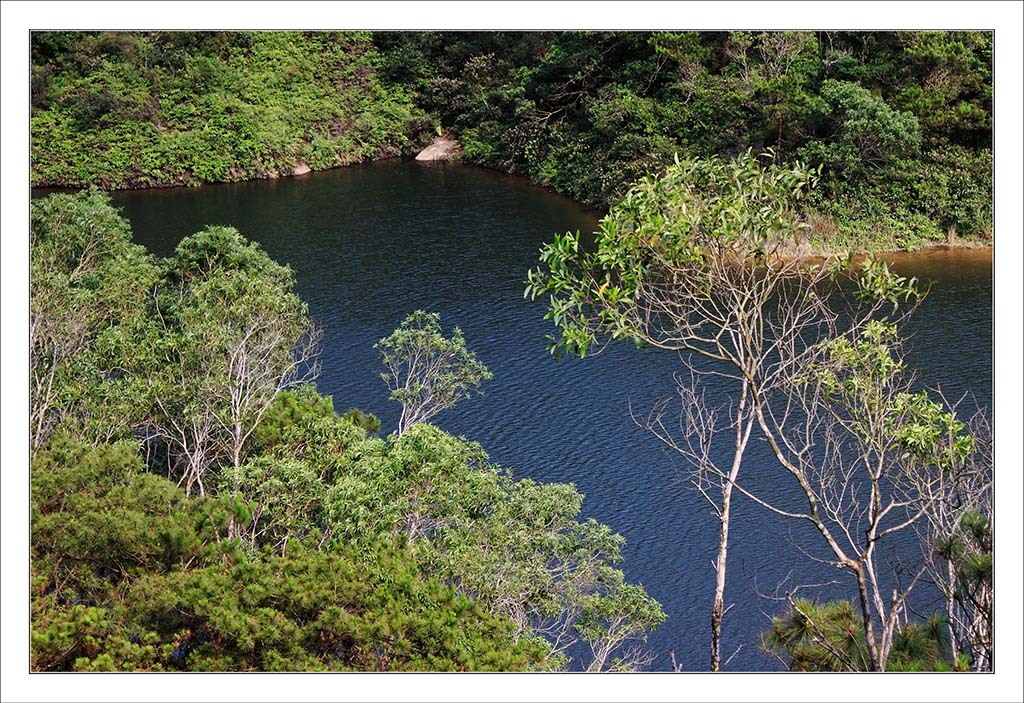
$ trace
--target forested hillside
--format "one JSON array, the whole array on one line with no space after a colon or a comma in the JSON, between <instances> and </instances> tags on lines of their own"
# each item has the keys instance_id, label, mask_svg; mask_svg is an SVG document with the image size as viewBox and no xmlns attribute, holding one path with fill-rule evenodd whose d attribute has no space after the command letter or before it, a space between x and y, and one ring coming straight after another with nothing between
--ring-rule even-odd
<instances>
[{"instance_id":1,"label":"forested hillside","mask_svg":"<svg viewBox=\"0 0 1024 703\"><path fill-rule=\"evenodd\" d=\"M463 139L466 160L522 173L590 205L607 208L623 196L631 183L650 173L659 173L677 153L684 157L736 154L772 148L776 161L801 160L822 170L822 183L811 198L816 235L845 247L862 244L898 249L955 235L986 240L991 234L991 174L992 36L976 32L787 32L573 33L381 33L374 37L383 54L382 79L415 88L418 103Z\"/></svg>"},{"instance_id":2,"label":"forested hillside","mask_svg":"<svg viewBox=\"0 0 1024 703\"><path fill-rule=\"evenodd\" d=\"M439 131L450 131L463 142L465 160L526 175L591 206L609 208L639 177L661 171L677 153L684 157L772 150L771 160L803 161L822 170L822 183L808 203L815 241L830 248L912 248L928 241L962 238L985 241L991 238L992 36L981 32L667 32L253 33L60 33L33 34L33 184L119 188L264 178L412 152Z\"/></svg>"},{"instance_id":3,"label":"forested hillside","mask_svg":"<svg viewBox=\"0 0 1024 703\"><path fill-rule=\"evenodd\" d=\"M45 32L32 35L32 169L34 185L100 186L107 189L197 184L292 175L296 168L318 170L401 154L417 146L429 125L424 115L413 107L411 94L401 85L382 86L376 76L377 55L367 33L199 32Z\"/></svg>"}]
</instances>

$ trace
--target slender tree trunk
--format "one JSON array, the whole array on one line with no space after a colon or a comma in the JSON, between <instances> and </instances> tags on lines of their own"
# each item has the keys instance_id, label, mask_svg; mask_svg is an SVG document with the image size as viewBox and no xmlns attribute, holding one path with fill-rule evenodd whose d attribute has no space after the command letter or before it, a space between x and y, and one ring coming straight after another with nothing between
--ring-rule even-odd
<instances>
[{"instance_id":1,"label":"slender tree trunk","mask_svg":"<svg viewBox=\"0 0 1024 703\"><path fill-rule=\"evenodd\" d=\"M744 381L736 417L736 440L734 456L728 479L722 489L722 501L720 513L720 536L718 553L715 564L716 576L716 584L711 615L711 638L710 671L719 672L721 667L720 653L721 627L724 614L724 592L726 584L728 547L731 507L731 496L739 471L753 424L753 417L747 418L748 383Z\"/></svg>"},{"instance_id":2,"label":"slender tree trunk","mask_svg":"<svg viewBox=\"0 0 1024 703\"><path fill-rule=\"evenodd\" d=\"M955 571L951 561L946 562L947 583L944 589L944 597L947 615L947 630L950 643L951 660L955 666L959 653L959 648L955 625L955 603L953 595L953 590L955 582Z\"/></svg>"},{"instance_id":3,"label":"slender tree trunk","mask_svg":"<svg viewBox=\"0 0 1024 703\"><path fill-rule=\"evenodd\" d=\"M237 470L241 465L242 451L241 430L241 426L237 425L236 426L233 433L232 452L232 457L233 467Z\"/></svg>"},{"instance_id":4,"label":"slender tree trunk","mask_svg":"<svg viewBox=\"0 0 1024 703\"><path fill-rule=\"evenodd\" d=\"M860 604L864 628L865 639L871 661L871 671L884 671L884 664L880 659L877 644L875 639L868 587L864 574L863 564L858 564L855 571L857 580Z\"/></svg>"},{"instance_id":5,"label":"slender tree trunk","mask_svg":"<svg viewBox=\"0 0 1024 703\"><path fill-rule=\"evenodd\" d=\"M720 671L720 650L721 628L724 612L724 593L726 582L729 528L731 497L733 484L729 482L723 490L722 497L722 510L720 518L720 537L719 548L716 563L716 584L711 616L711 646L710 671L715 672Z\"/></svg>"},{"instance_id":6,"label":"slender tree trunk","mask_svg":"<svg viewBox=\"0 0 1024 703\"><path fill-rule=\"evenodd\" d=\"M777 163L781 160L781 147L783 128L783 117L780 110L778 120L777 147L775 157Z\"/></svg>"}]
</instances>

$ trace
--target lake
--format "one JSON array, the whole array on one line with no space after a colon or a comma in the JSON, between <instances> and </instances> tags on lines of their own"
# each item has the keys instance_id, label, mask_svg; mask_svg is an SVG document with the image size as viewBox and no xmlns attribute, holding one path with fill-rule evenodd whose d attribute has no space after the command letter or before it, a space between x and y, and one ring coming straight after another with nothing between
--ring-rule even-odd
<instances>
[{"instance_id":1,"label":"lake","mask_svg":"<svg viewBox=\"0 0 1024 703\"><path fill-rule=\"evenodd\" d=\"M319 390L332 396L339 412L355 406L379 416L384 435L396 427L399 407L389 400L374 345L416 308L440 313L444 327L460 326L472 351L495 373L482 395L434 418L439 427L481 443L493 460L523 478L573 482L586 496L582 517L605 522L627 539L623 568L629 581L642 583L664 607L670 619L649 638L655 670L668 670L670 649L687 670L706 670L717 527L706 503L687 483L684 465L630 419L630 407L643 411L671 391L675 355L618 344L588 359L553 359L546 350L546 337L555 328L544 320L545 304L523 299L525 272L536 264L538 250L555 232L595 230L600 214L513 176L463 165L395 160L288 179L182 189L118 192L112 197L131 222L137 240L157 255L168 256L181 238L209 224L233 225L295 271L299 292L326 331ZM902 273L936 280L914 323L910 360L925 385L940 385L951 398L971 390L981 405L992 404L992 265L989 251L952 250L894 257L894 266ZM735 603L725 619L721 652L731 671L777 670L780 664L757 649L758 635L781 605L769 597L789 575L806 582L821 573L794 547L808 536L741 497L735 502L727 602ZM754 446L744 472L756 486L772 491L771 480L758 481L757 466L770 463L763 446Z\"/></svg>"}]
</instances>

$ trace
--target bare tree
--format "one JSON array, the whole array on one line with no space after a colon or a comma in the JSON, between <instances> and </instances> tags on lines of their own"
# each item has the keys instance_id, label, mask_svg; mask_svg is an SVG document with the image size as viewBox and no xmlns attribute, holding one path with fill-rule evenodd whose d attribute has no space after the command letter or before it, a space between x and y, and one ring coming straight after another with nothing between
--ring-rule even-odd
<instances>
[{"instance_id":1,"label":"bare tree","mask_svg":"<svg viewBox=\"0 0 1024 703\"><path fill-rule=\"evenodd\" d=\"M31 449L34 454L51 434L52 428L60 423L68 411L57 402L58 389L57 376L71 362L88 348L92 324L87 316L77 314L74 309L63 311L55 306L52 299L44 300L43 293L35 286L40 277L34 276L31 304L30 333L31 368Z\"/></svg>"},{"instance_id":2,"label":"bare tree","mask_svg":"<svg viewBox=\"0 0 1024 703\"><path fill-rule=\"evenodd\" d=\"M992 623L993 601L992 574L992 529L991 520L993 504L991 427L985 412L978 410L967 425L975 450L965 461L939 473L935 487L936 498L928 504L923 521L916 525L929 575L943 596L947 631L954 663L963 655L974 671L986 671L992 668Z\"/></svg>"},{"instance_id":3,"label":"bare tree","mask_svg":"<svg viewBox=\"0 0 1024 703\"><path fill-rule=\"evenodd\" d=\"M293 321L261 309L254 316L239 337L224 340L223 355L227 401L226 412L216 414L218 422L229 437L231 463L236 468L242 464L245 445L280 391L314 381L319 372L320 364L319 359L322 331L311 323L302 332L294 329Z\"/></svg>"},{"instance_id":4,"label":"bare tree","mask_svg":"<svg viewBox=\"0 0 1024 703\"><path fill-rule=\"evenodd\" d=\"M906 621L909 597L926 573L926 566L889 563L884 556L885 547L894 543L898 535L923 525L947 493L950 476L958 474L973 455L973 442L956 416L923 392L912 392L914 378L904 361L899 325L909 314L909 308L895 321L880 314L888 301L915 296L915 283L891 274L882 262L867 263L860 288L877 301L849 325L844 334L835 331L791 359L781 398L755 406L758 426L781 466L794 478L807 503L803 510L785 510L739 487L756 502L778 514L810 523L824 540L830 564L853 575L871 669L884 670L900 625Z\"/></svg>"},{"instance_id":5,"label":"bare tree","mask_svg":"<svg viewBox=\"0 0 1024 703\"><path fill-rule=\"evenodd\" d=\"M693 483L709 502L719 523L715 587L711 613L711 671L721 669L720 640L724 614L732 499L757 417L756 408L766 402L784 380L792 351L827 321L827 308L818 292L830 275L824 266L812 266L785 255L801 226L792 204L814 179L814 174L801 168L764 167L749 153L733 161L705 160L679 161L658 178L644 179L602 222L595 254L588 254L570 234L541 251L547 270L531 271L529 293L550 295L549 317L561 328L563 346L583 354L606 340L625 337L650 346L680 352L683 371L675 376L684 410L678 427L666 421L667 402L637 421L693 463ZM726 408L706 401L696 382L709 373L724 381L734 402ZM718 444L726 444L720 464Z\"/></svg>"},{"instance_id":6,"label":"bare tree","mask_svg":"<svg viewBox=\"0 0 1024 703\"><path fill-rule=\"evenodd\" d=\"M207 494L203 476L219 458L217 430L218 426L213 408L215 404L214 385L210 377L211 367L204 363L195 363L194 358L178 349L168 349L156 371L148 370L148 377L156 412L146 425L144 435L148 443L157 440L163 442L167 453L169 473L179 475L179 485L183 485L188 495L197 486L201 496Z\"/></svg>"},{"instance_id":7,"label":"bare tree","mask_svg":"<svg viewBox=\"0 0 1024 703\"><path fill-rule=\"evenodd\" d=\"M714 564L716 576L711 618L711 671L721 667L720 646L721 623L726 611L725 594L732 500L752 433L757 424L757 407L769 402L785 380L791 354L796 353L805 337L813 337L829 316L821 298L812 292L830 276L825 267L811 267L793 259L770 255L760 262L746 261L725 245L715 244L711 255L696 263L675 266L659 280L640 287L637 297L644 341L658 347L690 352L680 358L685 371L675 374L680 411L675 423L667 420L669 403L664 400L637 421L665 444L681 454L692 467L692 484L707 500L719 522L718 550ZM709 376L729 382L735 399L717 406L707 400L701 381Z\"/></svg>"},{"instance_id":8,"label":"bare tree","mask_svg":"<svg viewBox=\"0 0 1024 703\"><path fill-rule=\"evenodd\" d=\"M932 532L923 543L932 546L964 529L948 511L954 505L962 518L965 490L983 499L987 473L975 464L980 460L962 422L926 394L910 392L915 378L906 368L897 329L912 313L912 305L891 321L882 312L896 299L914 298L913 283L891 274L881 262L867 262L860 283L865 298L875 301L858 309L834 310L814 291L827 288L825 268L807 270L792 262L767 262L759 269L734 265L715 271L714 262L726 257L712 257L700 263L714 274L704 288L721 301L694 311L701 293L679 286L692 276L672 276L672 289L639 289L637 309L645 312L644 330L660 332L646 341L669 349L686 339L686 348L727 363L728 370L700 368L690 356L681 359L688 373L675 376L681 410L673 422L665 400L637 421L691 464L693 484L712 505L721 523L712 622L712 645L721 620L728 539L729 509L733 488L780 516L809 522L825 540L831 564L854 575L871 667L883 671L900 625L906 621L908 599L925 574L926 565L889 564L883 557L883 548L912 527ZM783 509L742 485L739 468L752 431L764 435L781 466L794 478L806 500L806 510ZM941 580L953 621L960 622L958 640L986 641L985 613L992 594L986 580L975 578L971 608L954 602L953 594L965 590L952 565L946 562ZM728 406L712 406L701 389L701 378L709 375L732 380L739 396ZM729 316L714 317L718 310L729 310Z\"/></svg>"},{"instance_id":9,"label":"bare tree","mask_svg":"<svg viewBox=\"0 0 1024 703\"><path fill-rule=\"evenodd\" d=\"M297 338L284 332L288 322L281 319L254 320L240 338L202 339L199 344L178 341L169 343L159 373L150 373L150 384L158 414L148 429L150 439L161 438L169 447L171 457L188 494L195 486L203 496L206 490L203 478L210 468L225 460L237 469L245 459L245 446L280 391L308 382L318 372L319 329L312 325Z\"/></svg>"}]
</instances>

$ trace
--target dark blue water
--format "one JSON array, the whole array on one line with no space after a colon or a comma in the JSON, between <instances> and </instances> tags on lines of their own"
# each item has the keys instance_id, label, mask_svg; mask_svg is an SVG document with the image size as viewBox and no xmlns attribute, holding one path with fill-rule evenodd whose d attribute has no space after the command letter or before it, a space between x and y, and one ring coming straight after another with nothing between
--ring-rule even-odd
<instances>
[{"instance_id":1,"label":"dark blue water","mask_svg":"<svg viewBox=\"0 0 1024 703\"><path fill-rule=\"evenodd\" d=\"M320 392L332 395L339 411L355 406L380 416L385 434L397 425L398 406L390 401L372 344L392 331L409 312L419 308L440 313L445 327L460 325L470 346L494 374L482 397L471 399L434 419L440 427L483 444L495 462L537 480L573 482L586 496L583 515L607 523L627 538L623 568L629 580L642 583L664 607L670 618L650 639L655 669L668 669L670 648L688 670L706 670L717 526L704 500L687 486L685 465L630 419L630 406L642 412L671 391L675 355L618 345L588 359L554 359L546 352L546 336L554 329L543 319L544 303L523 300L524 273L536 263L538 249L557 231L594 229L599 216L566 199L513 177L467 166L393 161L289 179L188 189L115 193L114 201L131 221L136 239L161 256L170 254L180 239L208 224L231 224L295 270L299 291L326 332ZM897 260L900 271L938 280L915 321L911 363L919 369L923 384L941 385L953 396L971 389L984 406L991 402L991 260L985 253L937 252ZM757 635L781 605L768 598L790 574L802 581L828 579L794 545L816 543L815 539L740 497L735 506L727 601L735 604L725 618L722 651L730 670L773 670L779 665L758 650ZM776 484L764 446L754 446L743 472L754 487L785 500L784 485Z\"/></svg>"}]
</instances>

